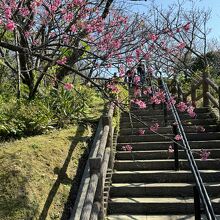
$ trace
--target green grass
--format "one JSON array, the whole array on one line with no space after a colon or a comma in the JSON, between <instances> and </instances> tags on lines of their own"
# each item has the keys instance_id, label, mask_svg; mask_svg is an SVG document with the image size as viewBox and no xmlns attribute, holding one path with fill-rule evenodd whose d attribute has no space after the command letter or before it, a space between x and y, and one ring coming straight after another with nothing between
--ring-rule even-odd
<instances>
[{"instance_id":1,"label":"green grass","mask_svg":"<svg viewBox=\"0 0 220 220\"><path fill-rule=\"evenodd\" d=\"M85 142L91 137L91 130L89 127L76 126L43 135L23 139L12 142L0 144L0 219L3 220L45 219L49 220L54 219L60 219L63 213L64 205L68 198L72 183L77 171L80 157L87 149Z\"/></svg>"}]
</instances>

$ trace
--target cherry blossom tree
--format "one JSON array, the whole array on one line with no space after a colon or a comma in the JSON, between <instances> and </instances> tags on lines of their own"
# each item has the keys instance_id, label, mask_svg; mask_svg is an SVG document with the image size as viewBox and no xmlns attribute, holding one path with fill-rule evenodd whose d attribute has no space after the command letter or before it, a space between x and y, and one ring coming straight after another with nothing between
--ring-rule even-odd
<instances>
[{"instance_id":1,"label":"cherry blossom tree","mask_svg":"<svg viewBox=\"0 0 220 220\"><path fill-rule=\"evenodd\" d=\"M118 67L123 55L133 51L141 41L140 39L143 35L138 17L128 18L121 10L111 7L113 2L111 1L65 0L55 0L15 1L17 0L6 1L0 0L0 7L1 12L0 21L1 32L0 37L1 56L7 65L22 82L28 86L30 100L34 97L43 78L49 76L55 78L55 83L64 79L68 74L73 73L90 81L92 74L96 69L101 68L110 69L113 65ZM16 65L8 63L8 56L13 56L17 60ZM82 72L89 69L91 71L88 77ZM4 37L9 34L12 36L11 41ZM90 82L95 85L94 81ZM79 69L79 64L82 64Z\"/></svg>"}]
</instances>

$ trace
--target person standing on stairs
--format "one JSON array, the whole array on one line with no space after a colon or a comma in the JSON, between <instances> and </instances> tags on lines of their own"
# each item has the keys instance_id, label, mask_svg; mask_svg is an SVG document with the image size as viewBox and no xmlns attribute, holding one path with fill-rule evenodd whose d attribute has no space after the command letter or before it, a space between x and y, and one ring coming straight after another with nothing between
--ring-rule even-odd
<instances>
[{"instance_id":1,"label":"person standing on stairs","mask_svg":"<svg viewBox=\"0 0 220 220\"><path fill-rule=\"evenodd\" d=\"M132 86L133 82L133 72L130 70L129 69L126 73L126 79L125 77L127 84L128 82L129 88L132 88L133 84Z\"/></svg>"},{"instance_id":2,"label":"person standing on stairs","mask_svg":"<svg viewBox=\"0 0 220 220\"><path fill-rule=\"evenodd\" d=\"M140 84L139 84L141 91L141 96L143 93L143 89L145 85L146 81L146 76L145 65L144 63L140 63L137 68L137 73L140 77Z\"/></svg>"},{"instance_id":3,"label":"person standing on stairs","mask_svg":"<svg viewBox=\"0 0 220 220\"><path fill-rule=\"evenodd\" d=\"M142 87L144 85L145 77L145 72L143 66L144 65L139 64L137 68L137 73L140 77L140 83Z\"/></svg>"}]
</instances>

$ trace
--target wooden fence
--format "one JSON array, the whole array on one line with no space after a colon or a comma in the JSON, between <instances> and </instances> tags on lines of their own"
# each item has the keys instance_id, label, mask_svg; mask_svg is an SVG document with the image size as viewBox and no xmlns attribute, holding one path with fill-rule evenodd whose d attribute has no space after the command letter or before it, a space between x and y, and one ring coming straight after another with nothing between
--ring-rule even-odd
<instances>
[{"instance_id":1,"label":"wooden fence","mask_svg":"<svg viewBox=\"0 0 220 220\"><path fill-rule=\"evenodd\" d=\"M108 168L111 169L113 168L113 158L114 160L113 151L113 137L114 129L112 123L113 114L114 110L114 105L110 104L108 112L101 117L99 124L94 140L88 162L86 166L77 197L71 216L70 220L87 220L104 219L105 214L104 201L104 184Z\"/></svg>"},{"instance_id":2,"label":"wooden fence","mask_svg":"<svg viewBox=\"0 0 220 220\"><path fill-rule=\"evenodd\" d=\"M220 86L218 85L210 79L209 75L207 72L203 72L203 73L202 77L198 77L198 81L192 80L191 84L191 88L189 92L184 93L181 87L181 85L175 77L173 81L172 81L170 85L171 91L173 90L178 95L178 101L182 101L180 100L186 101L187 97L191 96L192 105L196 107L196 102L202 99L203 99L203 107L208 107L212 105L219 110L219 118L220 116ZM197 91L200 89L202 91L200 95L197 95Z\"/></svg>"}]
</instances>

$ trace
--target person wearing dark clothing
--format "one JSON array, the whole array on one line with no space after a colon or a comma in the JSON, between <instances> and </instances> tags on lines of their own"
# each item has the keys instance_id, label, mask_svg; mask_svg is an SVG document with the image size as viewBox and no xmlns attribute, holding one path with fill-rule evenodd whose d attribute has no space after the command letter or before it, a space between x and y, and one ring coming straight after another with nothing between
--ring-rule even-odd
<instances>
[{"instance_id":1,"label":"person wearing dark clothing","mask_svg":"<svg viewBox=\"0 0 220 220\"><path fill-rule=\"evenodd\" d=\"M128 79L126 79L128 83L130 89L132 87L133 79L133 74L131 70L128 70L126 73L126 78Z\"/></svg>"},{"instance_id":2,"label":"person wearing dark clothing","mask_svg":"<svg viewBox=\"0 0 220 220\"><path fill-rule=\"evenodd\" d=\"M144 68L140 63L137 68L137 72L140 77L140 82L141 86L143 86L145 82L145 72Z\"/></svg>"}]
</instances>

